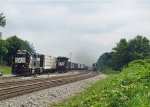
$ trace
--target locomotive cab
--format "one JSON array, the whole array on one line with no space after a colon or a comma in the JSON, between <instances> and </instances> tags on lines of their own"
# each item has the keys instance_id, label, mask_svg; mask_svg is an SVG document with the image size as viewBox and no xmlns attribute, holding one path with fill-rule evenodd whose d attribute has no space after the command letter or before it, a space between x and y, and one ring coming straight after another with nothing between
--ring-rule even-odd
<instances>
[{"instance_id":1,"label":"locomotive cab","mask_svg":"<svg viewBox=\"0 0 150 107\"><path fill-rule=\"evenodd\" d=\"M32 71L31 67L32 68L31 66L33 66L33 63L31 63L33 59L33 56L31 55L32 54L24 50L18 50L18 51L14 59L13 60L12 70L12 74L17 75L26 75L31 73Z\"/></svg>"},{"instance_id":2,"label":"locomotive cab","mask_svg":"<svg viewBox=\"0 0 150 107\"><path fill-rule=\"evenodd\" d=\"M69 66L68 59L70 58L62 57L57 57L57 68L58 72L62 73L63 72L67 72L69 70Z\"/></svg>"}]
</instances>

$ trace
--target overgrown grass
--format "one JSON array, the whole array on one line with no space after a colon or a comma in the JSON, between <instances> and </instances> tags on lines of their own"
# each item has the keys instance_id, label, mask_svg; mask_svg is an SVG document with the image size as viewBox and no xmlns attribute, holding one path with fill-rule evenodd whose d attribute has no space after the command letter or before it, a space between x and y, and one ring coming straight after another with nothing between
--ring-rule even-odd
<instances>
[{"instance_id":1,"label":"overgrown grass","mask_svg":"<svg viewBox=\"0 0 150 107\"><path fill-rule=\"evenodd\" d=\"M58 104L56 104L52 106L71 107L149 107L150 105L150 59L148 60L138 60L130 63L128 67L129 68L124 68L120 74L114 74L104 80L99 81L93 84L93 86L87 90L82 92L73 98L68 101L57 105Z\"/></svg>"},{"instance_id":2,"label":"overgrown grass","mask_svg":"<svg viewBox=\"0 0 150 107\"><path fill-rule=\"evenodd\" d=\"M106 67L101 70L98 70L101 72L105 74L116 74L121 72L119 71L115 71L111 68L110 67Z\"/></svg>"},{"instance_id":3,"label":"overgrown grass","mask_svg":"<svg viewBox=\"0 0 150 107\"><path fill-rule=\"evenodd\" d=\"M2 72L4 74L11 74L11 67L5 66L0 65L0 72Z\"/></svg>"}]
</instances>

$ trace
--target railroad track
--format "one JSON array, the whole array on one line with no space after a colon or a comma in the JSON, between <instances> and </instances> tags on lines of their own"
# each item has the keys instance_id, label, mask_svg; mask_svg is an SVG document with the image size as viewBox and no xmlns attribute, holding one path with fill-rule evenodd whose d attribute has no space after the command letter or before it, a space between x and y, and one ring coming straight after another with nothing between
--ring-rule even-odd
<instances>
[{"instance_id":1,"label":"railroad track","mask_svg":"<svg viewBox=\"0 0 150 107\"><path fill-rule=\"evenodd\" d=\"M8 77L0 77L0 83L5 82L16 81L22 79L20 78L24 78L20 76L21 77L17 76L10 76Z\"/></svg>"},{"instance_id":2,"label":"railroad track","mask_svg":"<svg viewBox=\"0 0 150 107\"><path fill-rule=\"evenodd\" d=\"M44 89L53 87L62 85L81 80L89 78L97 75L97 73L93 73L95 72L91 73L84 73L75 75L65 76L54 77L41 79L30 80L20 81L12 82L0 83L0 101L8 98L17 96L29 93L36 91L38 91Z\"/></svg>"},{"instance_id":3,"label":"railroad track","mask_svg":"<svg viewBox=\"0 0 150 107\"><path fill-rule=\"evenodd\" d=\"M81 75L86 73L84 71L83 73L75 74L77 75L72 75L58 76L51 77L45 78L37 78L26 80L12 80L8 81L0 82L0 89L3 88L9 87L11 86L15 86L18 85L16 86L20 85L29 84L37 82L41 82L51 80L62 78L66 78L74 76L76 76Z\"/></svg>"},{"instance_id":4,"label":"railroad track","mask_svg":"<svg viewBox=\"0 0 150 107\"><path fill-rule=\"evenodd\" d=\"M22 79L23 82L24 80L22 78L25 78L25 76L12 76L8 77L0 77L0 83L6 82L12 82L17 81L21 81L21 79ZM43 75L52 75L57 73L46 73ZM30 76L31 77L35 78L32 76L34 75ZM66 75L61 75L63 76L64 76ZM73 74L68 74L71 75ZM60 75L56 75L59 76L60 76ZM38 76L37 78L39 78ZM87 72L87 71L86 70L86 72ZM60 74L60 73L59 72L59 74ZM0 84L0 85L1 85L2 84Z\"/></svg>"}]
</instances>

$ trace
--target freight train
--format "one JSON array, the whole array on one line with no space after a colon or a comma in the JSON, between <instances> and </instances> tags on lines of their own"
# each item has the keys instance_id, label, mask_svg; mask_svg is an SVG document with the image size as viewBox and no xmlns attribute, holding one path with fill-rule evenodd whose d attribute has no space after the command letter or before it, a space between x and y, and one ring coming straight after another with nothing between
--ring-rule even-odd
<instances>
[{"instance_id":1,"label":"freight train","mask_svg":"<svg viewBox=\"0 0 150 107\"><path fill-rule=\"evenodd\" d=\"M97 71L98 69L97 63L93 63L92 68L93 71Z\"/></svg>"},{"instance_id":2,"label":"freight train","mask_svg":"<svg viewBox=\"0 0 150 107\"><path fill-rule=\"evenodd\" d=\"M38 74L50 72L60 72L58 73L68 72L70 70L85 70L89 68L87 66L83 64L79 64L67 61L70 59L66 57L57 57L57 58L50 56L36 53L32 53L25 50L18 50L17 54L16 55L13 59L12 70L12 74L19 76L21 75L25 75Z\"/></svg>"}]
</instances>

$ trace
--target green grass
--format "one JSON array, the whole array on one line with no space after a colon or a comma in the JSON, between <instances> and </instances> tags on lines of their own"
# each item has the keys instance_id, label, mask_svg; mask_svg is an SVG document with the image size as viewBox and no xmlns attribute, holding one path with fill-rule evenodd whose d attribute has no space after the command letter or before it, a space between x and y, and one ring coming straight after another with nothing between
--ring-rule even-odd
<instances>
[{"instance_id":1,"label":"green grass","mask_svg":"<svg viewBox=\"0 0 150 107\"><path fill-rule=\"evenodd\" d=\"M150 107L150 59L148 60L138 60L130 63L128 67L129 68L124 68L120 74L115 74L109 75L109 77L104 80L99 81L93 84L92 87L78 94L72 98L65 101L63 103L57 104L52 105L52 106L67 107Z\"/></svg>"},{"instance_id":2,"label":"green grass","mask_svg":"<svg viewBox=\"0 0 150 107\"><path fill-rule=\"evenodd\" d=\"M116 74L121 72L119 71L115 71L111 68L110 67L106 67L101 70L98 70L101 72L105 74Z\"/></svg>"},{"instance_id":3,"label":"green grass","mask_svg":"<svg viewBox=\"0 0 150 107\"><path fill-rule=\"evenodd\" d=\"M11 67L5 66L1 66L0 64L0 72L2 72L4 74L11 74Z\"/></svg>"}]
</instances>

